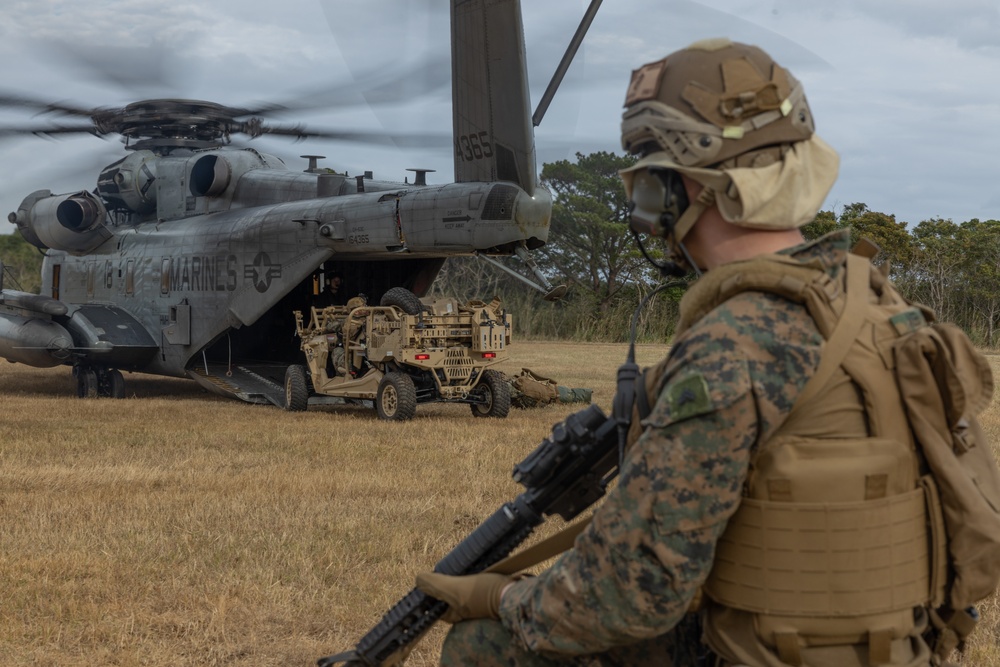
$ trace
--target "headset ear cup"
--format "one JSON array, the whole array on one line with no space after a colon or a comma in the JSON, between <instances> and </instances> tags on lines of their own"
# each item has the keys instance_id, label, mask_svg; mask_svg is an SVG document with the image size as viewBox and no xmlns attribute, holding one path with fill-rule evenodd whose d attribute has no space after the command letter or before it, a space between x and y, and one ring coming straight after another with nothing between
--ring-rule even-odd
<instances>
[{"instance_id":1,"label":"headset ear cup","mask_svg":"<svg viewBox=\"0 0 1000 667\"><path fill-rule=\"evenodd\" d=\"M665 203L668 198L662 178L658 175L644 171L635 175L630 192L630 227L637 233L661 237L662 239L665 230L661 226Z\"/></svg>"},{"instance_id":2,"label":"headset ear cup","mask_svg":"<svg viewBox=\"0 0 1000 667\"><path fill-rule=\"evenodd\" d=\"M664 210L660 220L660 231L658 235L662 238L666 238L673 233L673 228L689 205L689 201L682 177L678 172L668 169L651 169L650 171L658 177L663 184L665 192L664 201Z\"/></svg>"}]
</instances>

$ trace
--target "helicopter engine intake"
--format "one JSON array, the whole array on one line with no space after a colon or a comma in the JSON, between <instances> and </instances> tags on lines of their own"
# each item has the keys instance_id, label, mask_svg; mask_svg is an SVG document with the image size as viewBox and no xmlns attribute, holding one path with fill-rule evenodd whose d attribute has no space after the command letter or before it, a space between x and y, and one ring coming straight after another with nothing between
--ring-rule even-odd
<instances>
[{"instance_id":1,"label":"helicopter engine intake","mask_svg":"<svg viewBox=\"0 0 1000 667\"><path fill-rule=\"evenodd\" d=\"M24 200L16 213L11 213L8 219L17 226L23 237L29 242L42 249L50 248L78 255L93 251L113 235L106 225L107 212L103 203L94 195L85 191L70 194L54 195L48 190L41 190L31 194Z\"/></svg>"},{"instance_id":2,"label":"helicopter engine intake","mask_svg":"<svg viewBox=\"0 0 1000 667\"><path fill-rule=\"evenodd\" d=\"M203 156L196 161L191 170L190 187L192 194L199 196L215 197L223 193L231 182L232 169L228 161L223 157L213 154Z\"/></svg>"}]
</instances>

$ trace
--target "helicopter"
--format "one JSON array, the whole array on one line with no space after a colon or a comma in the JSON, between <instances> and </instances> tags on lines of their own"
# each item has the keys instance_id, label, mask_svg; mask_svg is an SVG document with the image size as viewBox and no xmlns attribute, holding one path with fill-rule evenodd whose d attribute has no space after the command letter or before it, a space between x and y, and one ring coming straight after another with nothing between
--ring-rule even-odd
<instances>
[{"instance_id":1,"label":"helicopter","mask_svg":"<svg viewBox=\"0 0 1000 667\"><path fill-rule=\"evenodd\" d=\"M351 176L317 166L321 156L305 155L307 169L295 171L274 155L232 143L232 137L285 136L296 140L319 136L348 141L376 140L374 133L311 130L301 125L274 125L266 119L276 106L233 107L200 100L167 98L140 100L121 107L90 108L0 92L0 108L27 108L62 119L59 123L0 129L0 137L19 134L120 136L128 154L101 169L95 189L57 194L43 188L29 194L8 218L24 239L44 252L41 294L0 289L0 357L37 367L72 366L79 397L123 397L126 393L123 371L193 379L210 391L254 403L284 404L284 371L298 358L293 311L307 310L325 275L336 273L375 302L396 287L424 296L448 257L479 255L555 301L567 288L551 285L530 254L548 240L552 196L538 184L533 133L601 3L593 0L534 114L529 106L523 27L519 0L451 0L454 183L427 184L427 170L416 169L412 182L377 181L370 172ZM532 270L534 280L499 261L516 255Z\"/></svg>"}]
</instances>

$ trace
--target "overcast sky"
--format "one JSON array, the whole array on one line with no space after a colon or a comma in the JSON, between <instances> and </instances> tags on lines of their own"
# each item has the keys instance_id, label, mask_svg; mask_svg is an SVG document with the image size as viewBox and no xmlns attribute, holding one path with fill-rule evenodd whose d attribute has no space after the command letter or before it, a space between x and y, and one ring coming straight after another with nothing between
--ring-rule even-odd
<instances>
[{"instance_id":1,"label":"overcast sky","mask_svg":"<svg viewBox=\"0 0 1000 667\"><path fill-rule=\"evenodd\" d=\"M841 175L824 208L837 210L858 201L913 225L927 218L1000 219L1000 194L995 186L1000 145L1000 3L991 0L830 0L824 3L789 0L606 0L564 85L535 135L541 161L571 158L576 151L621 150L618 137L621 106L631 70L700 38L722 36L761 45L803 82L821 136L841 154ZM1 0L0 5L0 91L87 107L116 106L151 97L185 97L241 106L253 102L295 102L307 108L277 120L320 128L450 133L447 0L215 0L208 2L133 0ZM121 143L84 136L56 141L31 137L1 140L0 212L10 212L32 191L45 188L60 192L94 188L100 168L123 155ZM409 166L436 169L429 182L449 182L453 166L450 142L437 149L402 150L323 141L295 142L260 138L252 145L283 158L292 169L306 168L302 153L326 155L320 165L355 174L371 169L377 178L402 180ZM587 0L532 0L523 7L533 104L537 102L588 4ZM392 80L401 72L408 74L389 105L359 105L358 85ZM0 112L0 127L44 122L21 110ZM14 229L3 221L0 233Z\"/></svg>"}]
</instances>

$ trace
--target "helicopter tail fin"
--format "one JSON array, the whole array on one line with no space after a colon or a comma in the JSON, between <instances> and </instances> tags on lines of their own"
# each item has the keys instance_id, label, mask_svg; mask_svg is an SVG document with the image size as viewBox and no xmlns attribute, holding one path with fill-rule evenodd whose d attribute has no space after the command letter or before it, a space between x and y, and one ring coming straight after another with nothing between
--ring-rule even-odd
<instances>
[{"instance_id":1,"label":"helicopter tail fin","mask_svg":"<svg viewBox=\"0 0 1000 667\"><path fill-rule=\"evenodd\" d=\"M453 121L455 152L455 182L482 181L509 181L517 184L530 195L534 193L537 181L533 129L531 116L520 0L451 0Z\"/></svg>"}]
</instances>

